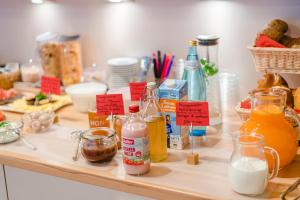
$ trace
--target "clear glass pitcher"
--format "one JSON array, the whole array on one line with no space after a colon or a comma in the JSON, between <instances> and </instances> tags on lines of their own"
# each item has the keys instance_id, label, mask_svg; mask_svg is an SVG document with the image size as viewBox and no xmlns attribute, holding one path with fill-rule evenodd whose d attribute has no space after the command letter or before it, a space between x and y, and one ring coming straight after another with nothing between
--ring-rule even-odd
<instances>
[{"instance_id":1,"label":"clear glass pitcher","mask_svg":"<svg viewBox=\"0 0 300 200\"><path fill-rule=\"evenodd\" d=\"M277 176L279 168L279 164L280 160L277 151L273 148L264 146L264 136L253 133L249 134L241 134L239 133L234 136L233 140L234 144L234 150L230 159L228 170L228 174L230 183L233 190L238 193L248 195L257 195L262 194L265 190L267 186L269 180ZM269 154L272 158L272 170L270 175L269 170L268 162L266 158L266 154Z\"/></svg>"},{"instance_id":2,"label":"clear glass pitcher","mask_svg":"<svg viewBox=\"0 0 300 200\"><path fill-rule=\"evenodd\" d=\"M255 132L255 133L263 135L265 139L265 144L275 149L278 153L280 157L280 169L290 164L296 155L298 147L298 138L296 129L292 125L287 119L288 118L295 121L297 125L299 122L297 115L286 108L286 94L281 91L264 91L253 94L252 99L252 110L249 119L241 126L240 131L243 133L250 133Z\"/></svg>"}]
</instances>

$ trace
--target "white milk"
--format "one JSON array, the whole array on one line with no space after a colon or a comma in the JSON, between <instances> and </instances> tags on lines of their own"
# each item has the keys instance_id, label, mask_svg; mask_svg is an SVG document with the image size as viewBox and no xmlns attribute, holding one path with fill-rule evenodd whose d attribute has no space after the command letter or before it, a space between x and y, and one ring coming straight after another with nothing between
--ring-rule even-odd
<instances>
[{"instance_id":1,"label":"white milk","mask_svg":"<svg viewBox=\"0 0 300 200\"><path fill-rule=\"evenodd\" d=\"M267 185L268 181L268 166L266 161L251 157L242 157L240 158L232 161L229 166L229 180L234 191L235 191L242 194L251 195L255 195L262 194L264 191Z\"/></svg>"}]
</instances>

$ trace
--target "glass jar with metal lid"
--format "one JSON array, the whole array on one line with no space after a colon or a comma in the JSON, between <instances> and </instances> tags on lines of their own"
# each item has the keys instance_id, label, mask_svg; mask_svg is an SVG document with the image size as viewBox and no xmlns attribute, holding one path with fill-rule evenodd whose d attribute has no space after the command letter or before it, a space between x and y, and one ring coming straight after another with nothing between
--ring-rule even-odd
<instances>
[{"instance_id":1,"label":"glass jar with metal lid","mask_svg":"<svg viewBox=\"0 0 300 200\"><path fill-rule=\"evenodd\" d=\"M198 42L198 52L200 56L200 61L206 76L212 76L217 74L218 72L218 42L219 38L218 36L210 35L199 35L197 36Z\"/></svg>"},{"instance_id":2,"label":"glass jar with metal lid","mask_svg":"<svg viewBox=\"0 0 300 200\"><path fill-rule=\"evenodd\" d=\"M216 125L222 122L221 104L220 93L220 83L218 73L219 72L218 65L218 43L219 37L212 35L197 35L198 43L198 50L202 67L206 80L207 101L209 102L210 121L210 125Z\"/></svg>"},{"instance_id":3,"label":"glass jar with metal lid","mask_svg":"<svg viewBox=\"0 0 300 200\"><path fill-rule=\"evenodd\" d=\"M100 127L102 128L94 128L84 131L74 132L73 134L78 135L75 137L79 138L80 142L80 150L83 157L87 160L91 162L104 162L111 161L116 154L117 152L117 143L115 131L112 129L104 127Z\"/></svg>"}]
</instances>

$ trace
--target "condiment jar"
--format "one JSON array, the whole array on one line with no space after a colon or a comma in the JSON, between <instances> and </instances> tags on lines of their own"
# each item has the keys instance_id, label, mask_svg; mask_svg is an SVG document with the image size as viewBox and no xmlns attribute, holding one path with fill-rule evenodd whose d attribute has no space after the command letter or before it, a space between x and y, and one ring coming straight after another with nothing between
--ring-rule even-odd
<instances>
[{"instance_id":1,"label":"condiment jar","mask_svg":"<svg viewBox=\"0 0 300 200\"><path fill-rule=\"evenodd\" d=\"M111 161L116 154L117 152L117 143L115 133L116 132L112 129L104 127L100 127L102 128L95 128L91 129L81 132L79 136L80 142L80 147L81 153L86 160L90 162L104 162Z\"/></svg>"}]
</instances>

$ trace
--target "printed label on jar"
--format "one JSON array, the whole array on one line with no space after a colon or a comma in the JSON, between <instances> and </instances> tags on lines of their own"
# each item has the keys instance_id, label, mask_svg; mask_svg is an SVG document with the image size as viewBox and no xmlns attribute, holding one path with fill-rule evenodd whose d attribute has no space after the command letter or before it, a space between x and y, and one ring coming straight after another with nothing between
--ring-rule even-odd
<instances>
[{"instance_id":1,"label":"printed label on jar","mask_svg":"<svg viewBox=\"0 0 300 200\"><path fill-rule=\"evenodd\" d=\"M124 163L128 165L143 165L149 162L150 155L149 146L149 139L148 137L134 138L130 138L122 137L123 160Z\"/></svg>"}]
</instances>

